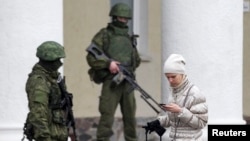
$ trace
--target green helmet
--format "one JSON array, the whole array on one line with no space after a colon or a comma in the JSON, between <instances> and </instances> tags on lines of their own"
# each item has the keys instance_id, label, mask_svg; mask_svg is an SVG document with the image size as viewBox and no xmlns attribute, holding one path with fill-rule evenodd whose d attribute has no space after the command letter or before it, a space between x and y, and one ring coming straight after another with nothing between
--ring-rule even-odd
<instances>
[{"instance_id":1,"label":"green helmet","mask_svg":"<svg viewBox=\"0 0 250 141\"><path fill-rule=\"evenodd\" d=\"M43 43L37 48L37 51L36 56L41 59L47 61L53 61L61 58L65 58L65 56L64 47L58 43L53 41L47 41Z\"/></svg>"},{"instance_id":2,"label":"green helmet","mask_svg":"<svg viewBox=\"0 0 250 141\"><path fill-rule=\"evenodd\" d=\"M132 12L130 8L127 4L122 3L118 3L116 4L112 7L110 11L109 16L114 16L123 17L131 19L132 17Z\"/></svg>"}]
</instances>

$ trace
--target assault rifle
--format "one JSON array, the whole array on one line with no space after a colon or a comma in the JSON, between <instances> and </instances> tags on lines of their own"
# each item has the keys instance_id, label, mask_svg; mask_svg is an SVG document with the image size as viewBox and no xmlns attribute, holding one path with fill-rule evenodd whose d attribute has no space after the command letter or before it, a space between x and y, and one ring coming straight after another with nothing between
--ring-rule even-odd
<instances>
[{"instance_id":1,"label":"assault rifle","mask_svg":"<svg viewBox=\"0 0 250 141\"><path fill-rule=\"evenodd\" d=\"M66 124L69 130L71 126L72 128L74 137L74 141L77 141L77 138L75 130L75 123L72 107L73 107L73 103L72 101L73 97L72 93L69 93L66 89L65 81L65 77L63 78L60 76L59 75L57 82L62 93L62 99L61 104L62 108L66 111Z\"/></svg>"},{"instance_id":2,"label":"assault rifle","mask_svg":"<svg viewBox=\"0 0 250 141\"><path fill-rule=\"evenodd\" d=\"M129 92L133 91L134 90L138 90L141 94L141 98L159 115L160 111L156 109L154 105L148 100L150 100L156 105L163 110L164 110L160 104L155 100L145 91L139 86L135 79L134 74L126 69L121 63L119 66L120 72L115 75L113 79L113 82L117 85L119 85L122 81L126 80L127 81L131 84L131 88ZM93 43L85 50L87 51L95 56L96 59L100 59L100 58L109 60L113 60L111 58L107 57L105 53Z\"/></svg>"}]
</instances>

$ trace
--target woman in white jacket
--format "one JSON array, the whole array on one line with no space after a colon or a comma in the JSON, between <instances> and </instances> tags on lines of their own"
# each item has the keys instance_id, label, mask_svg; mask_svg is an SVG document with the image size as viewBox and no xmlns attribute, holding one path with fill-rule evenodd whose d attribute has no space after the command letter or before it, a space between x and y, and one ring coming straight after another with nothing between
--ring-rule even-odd
<instances>
[{"instance_id":1,"label":"woman in white jacket","mask_svg":"<svg viewBox=\"0 0 250 141\"><path fill-rule=\"evenodd\" d=\"M158 116L157 120L159 120L161 126L171 127L167 129L170 130L169 135L170 138L175 141L202 141L202 129L207 125L208 117L208 109L205 96L202 94L198 87L193 84L189 81L187 76L185 72L185 60L182 55L176 54L171 54L166 61L164 65L164 73L170 85L172 92L170 99L167 104L161 107L166 111L167 114L163 116Z\"/></svg>"}]
</instances>

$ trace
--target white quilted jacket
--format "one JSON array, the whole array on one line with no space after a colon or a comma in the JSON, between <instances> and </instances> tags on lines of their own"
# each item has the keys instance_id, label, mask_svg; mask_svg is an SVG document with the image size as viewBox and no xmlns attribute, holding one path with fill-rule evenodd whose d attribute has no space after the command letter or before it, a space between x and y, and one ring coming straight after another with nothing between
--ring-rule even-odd
<instances>
[{"instance_id":1,"label":"white quilted jacket","mask_svg":"<svg viewBox=\"0 0 250 141\"><path fill-rule=\"evenodd\" d=\"M163 116L158 116L158 119L163 127L171 127L167 129L170 130L169 136L170 138L174 138L175 136L176 141L200 141L201 139L202 133L202 129L206 126L208 119L208 109L205 96L201 94L201 92L198 87L190 83L187 77L186 77L182 84L177 88L173 88L172 91L172 96L169 101L168 103L175 103L183 107L183 109L182 113L175 113L167 112L167 114ZM184 102L184 100L187 95L185 106L183 106ZM189 88L192 87L191 89ZM178 122L179 119L179 124Z\"/></svg>"}]
</instances>

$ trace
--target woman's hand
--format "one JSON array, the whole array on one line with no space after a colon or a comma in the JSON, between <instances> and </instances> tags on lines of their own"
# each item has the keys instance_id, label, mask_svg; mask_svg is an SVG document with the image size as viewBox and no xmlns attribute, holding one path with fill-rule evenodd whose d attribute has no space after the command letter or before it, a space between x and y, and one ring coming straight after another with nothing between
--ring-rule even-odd
<instances>
[{"instance_id":1,"label":"woman's hand","mask_svg":"<svg viewBox=\"0 0 250 141\"><path fill-rule=\"evenodd\" d=\"M163 109L165 109L167 111L174 113L180 113L182 110L182 108L178 105L174 103L171 103L167 105L162 105Z\"/></svg>"}]
</instances>

